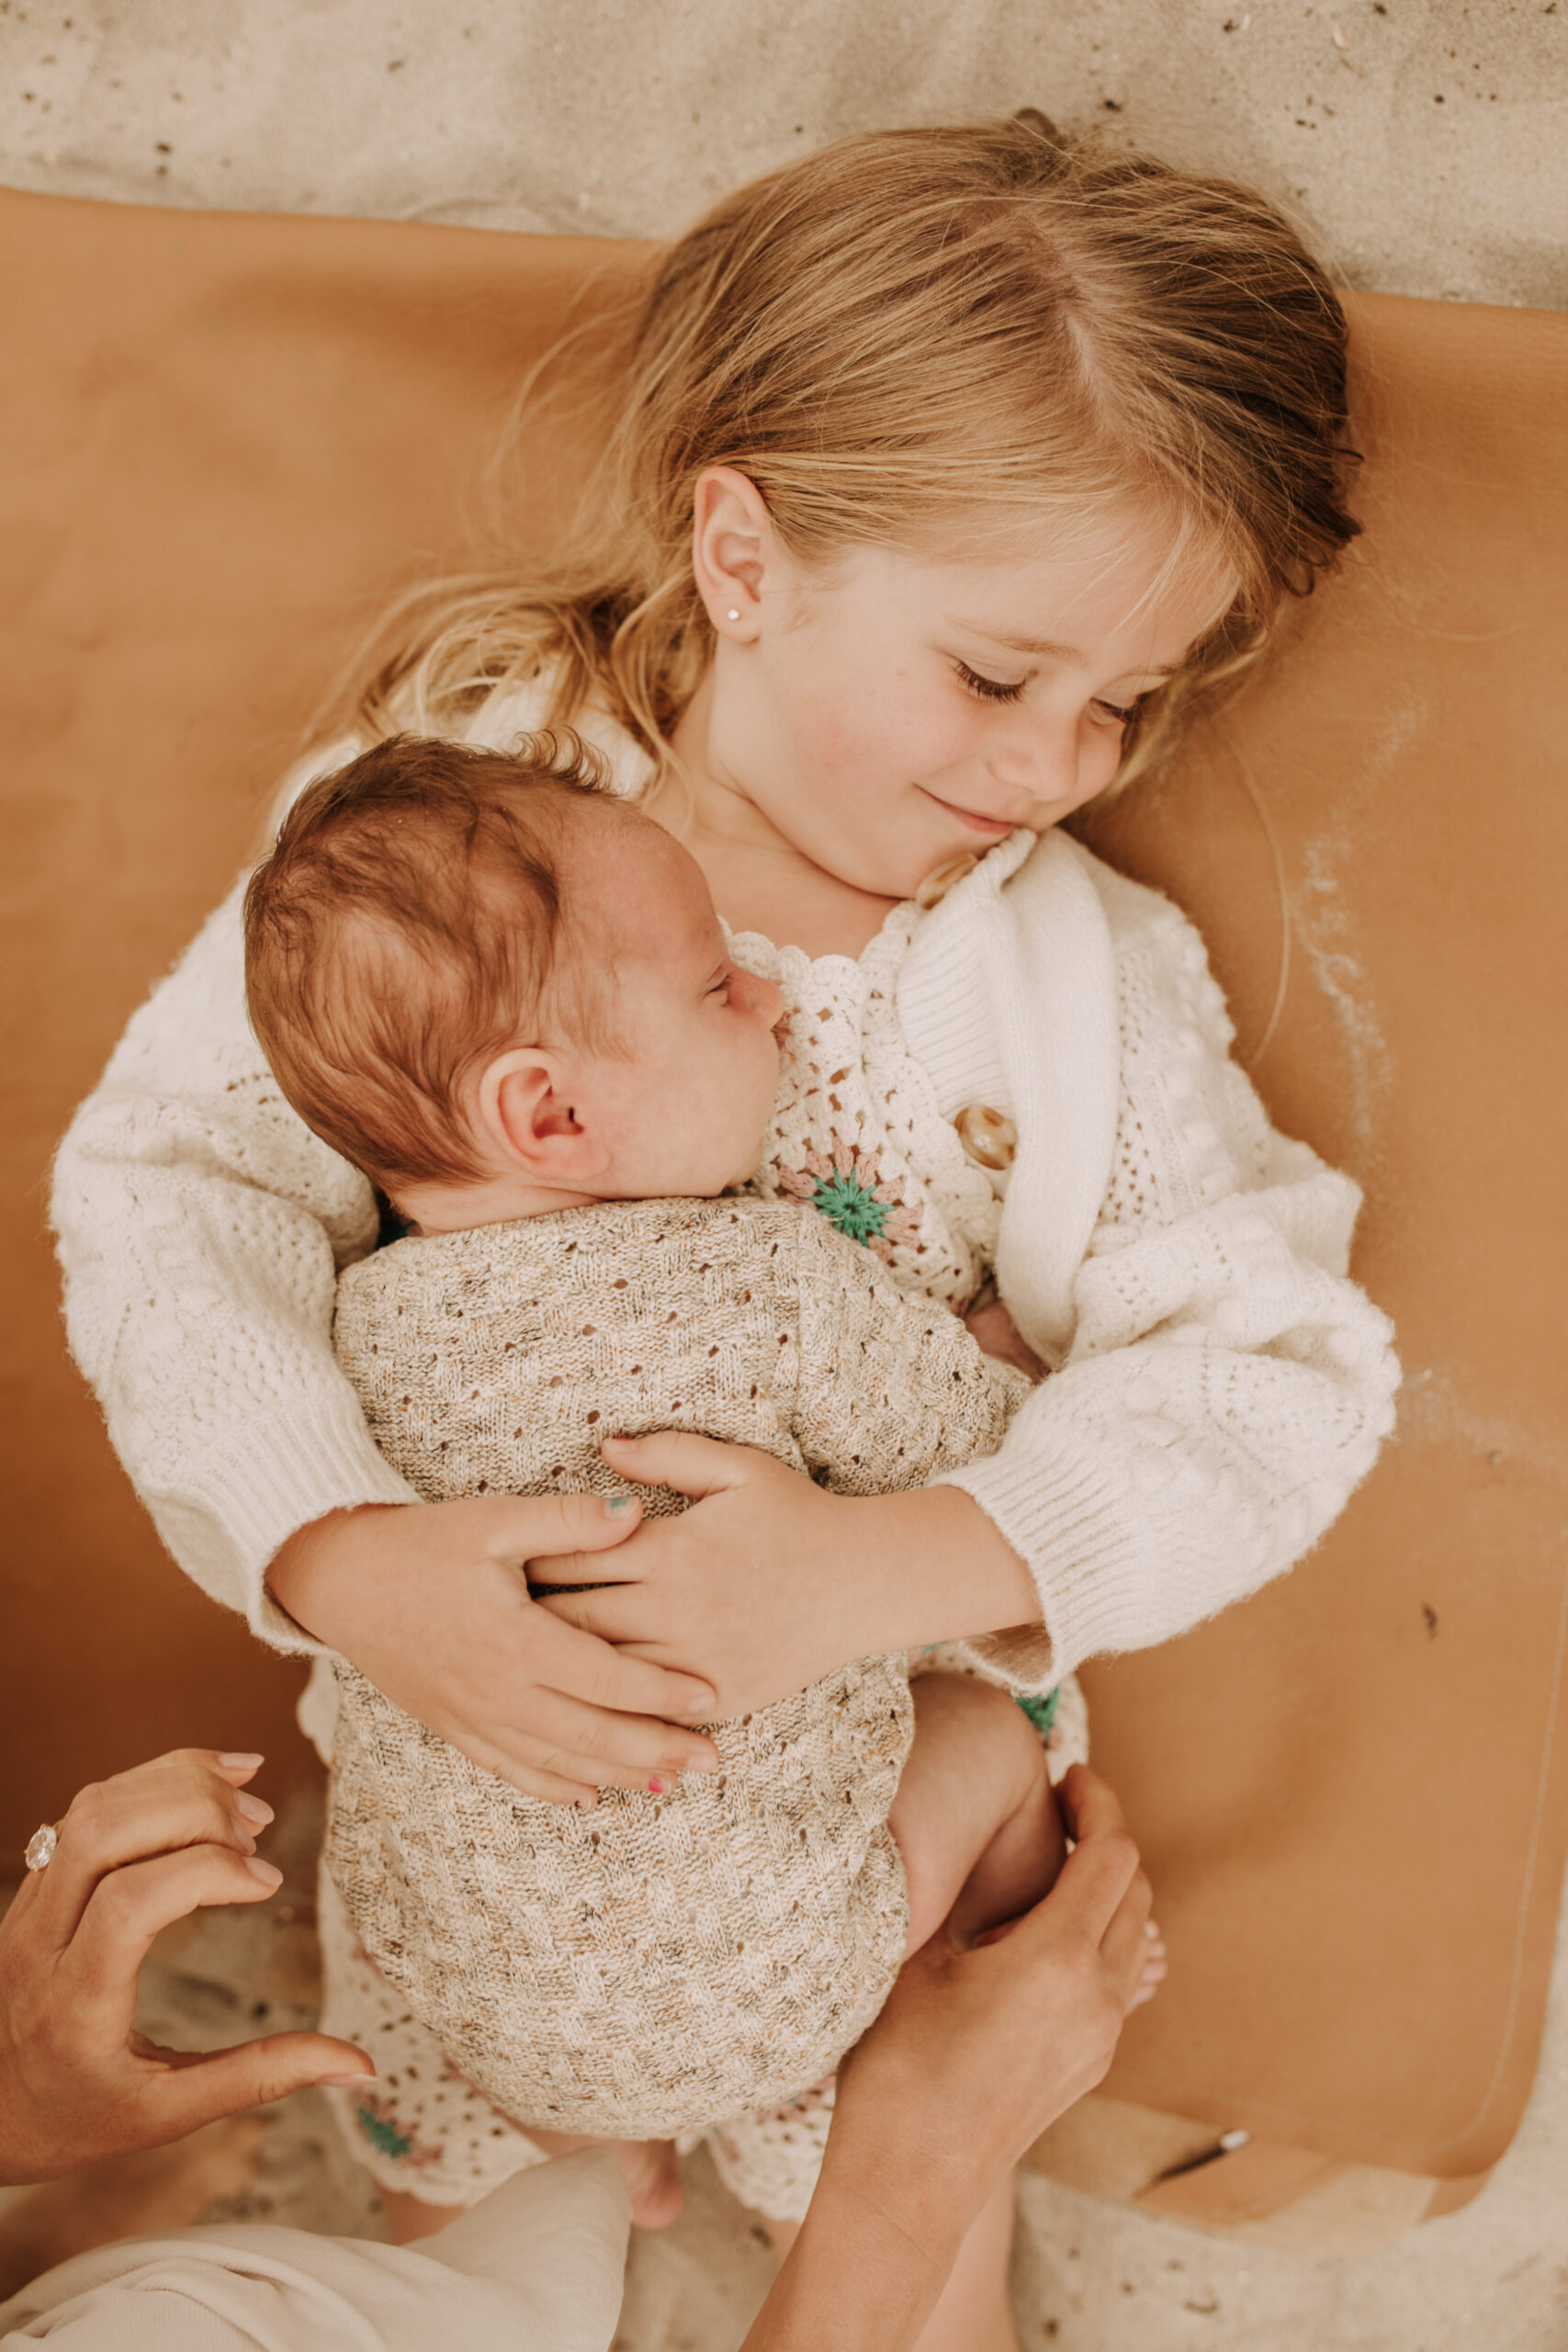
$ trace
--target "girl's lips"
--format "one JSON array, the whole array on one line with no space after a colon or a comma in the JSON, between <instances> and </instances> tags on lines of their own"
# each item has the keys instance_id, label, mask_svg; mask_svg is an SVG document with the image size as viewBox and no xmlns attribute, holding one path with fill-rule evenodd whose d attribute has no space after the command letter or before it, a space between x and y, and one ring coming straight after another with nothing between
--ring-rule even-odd
<instances>
[{"instance_id":1,"label":"girl's lips","mask_svg":"<svg viewBox=\"0 0 1568 2352\"><path fill-rule=\"evenodd\" d=\"M1016 820L992 818L947 801L924 787L920 787L935 805L982 833L999 839L1016 830Z\"/></svg>"}]
</instances>

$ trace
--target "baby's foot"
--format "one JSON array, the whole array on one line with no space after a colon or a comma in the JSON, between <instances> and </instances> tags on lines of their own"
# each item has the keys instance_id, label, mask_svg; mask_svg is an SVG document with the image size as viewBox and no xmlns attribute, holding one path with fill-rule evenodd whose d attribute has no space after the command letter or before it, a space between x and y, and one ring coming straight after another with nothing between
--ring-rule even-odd
<instances>
[{"instance_id":1,"label":"baby's foot","mask_svg":"<svg viewBox=\"0 0 1568 2352\"><path fill-rule=\"evenodd\" d=\"M1147 1939L1147 1948L1138 1984L1128 2004L1128 2014L1151 2000L1167 1976L1168 1967L1166 1946L1156 1923L1151 1920L1145 1924L1145 1935Z\"/></svg>"},{"instance_id":2,"label":"baby's foot","mask_svg":"<svg viewBox=\"0 0 1568 2352\"><path fill-rule=\"evenodd\" d=\"M631 2218L634 2225L648 2231L662 2230L674 2222L682 2208L683 2191L678 2156L673 2142L664 2141L617 2143L615 2154L631 2201Z\"/></svg>"}]
</instances>

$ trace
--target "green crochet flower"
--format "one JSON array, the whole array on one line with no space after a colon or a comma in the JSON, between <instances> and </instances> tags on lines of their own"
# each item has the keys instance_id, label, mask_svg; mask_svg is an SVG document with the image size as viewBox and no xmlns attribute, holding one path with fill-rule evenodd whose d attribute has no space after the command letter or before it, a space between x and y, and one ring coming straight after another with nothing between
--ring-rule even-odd
<instances>
[{"instance_id":1,"label":"green crochet flower","mask_svg":"<svg viewBox=\"0 0 1568 2352\"><path fill-rule=\"evenodd\" d=\"M355 2109L356 2119L362 2131L381 2154L395 2159L405 2157L412 2147L412 2138L400 2132L367 2105L361 2105Z\"/></svg>"},{"instance_id":2,"label":"green crochet flower","mask_svg":"<svg viewBox=\"0 0 1568 2352\"><path fill-rule=\"evenodd\" d=\"M1017 1702L1038 1732L1048 1736L1054 1725L1060 1696L1059 1689L1054 1689L1043 1697L1029 1695L1017 1697Z\"/></svg>"},{"instance_id":3,"label":"green crochet flower","mask_svg":"<svg viewBox=\"0 0 1568 2352\"><path fill-rule=\"evenodd\" d=\"M892 1204L881 1199L852 1171L835 1171L831 1177L818 1179L811 1204L843 1235L863 1246L883 1236Z\"/></svg>"}]
</instances>

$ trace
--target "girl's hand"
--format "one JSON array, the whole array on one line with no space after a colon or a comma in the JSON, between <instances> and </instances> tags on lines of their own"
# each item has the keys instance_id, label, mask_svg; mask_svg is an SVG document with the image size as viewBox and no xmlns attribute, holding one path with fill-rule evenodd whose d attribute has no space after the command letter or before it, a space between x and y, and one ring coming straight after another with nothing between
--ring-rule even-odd
<instances>
[{"instance_id":1,"label":"girl's hand","mask_svg":"<svg viewBox=\"0 0 1568 2352\"><path fill-rule=\"evenodd\" d=\"M1046 1366L1024 1340L993 1285L987 1284L971 1304L963 1317L967 1329L984 1352L1014 1366L1036 1383L1045 1376Z\"/></svg>"},{"instance_id":2,"label":"girl's hand","mask_svg":"<svg viewBox=\"0 0 1568 2352\"><path fill-rule=\"evenodd\" d=\"M281 1871L255 1857L254 1827L272 1818L270 1807L239 1793L263 1759L194 1749L175 1752L77 1793L59 1827L57 1849L45 1868L28 1873L0 1925L0 2184L34 2183L181 2138L207 2123L317 2082L367 2079L375 2068L355 2045L310 2032L283 2033L207 2055L163 2050L133 2031L138 1970L158 1931L199 1906L265 1901L281 1883Z\"/></svg>"},{"instance_id":3,"label":"girl's hand","mask_svg":"<svg viewBox=\"0 0 1568 2352\"><path fill-rule=\"evenodd\" d=\"M698 1498L691 1511L647 1523L613 1562L559 1562L553 1581L617 1578L589 1591L553 1594L541 1604L569 1625L624 1646L623 1654L701 1674L716 1687L720 1719L748 1713L797 1690L852 1659L1028 1622L1039 1608L1025 1567L969 1497L949 1487L865 1498L834 1496L759 1451L678 1431L605 1442L604 1457L621 1476Z\"/></svg>"},{"instance_id":4,"label":"girl's hand","mask_svg":"<svg viewBox=\"0 0 1568 2352\"><path fill-rule=\"evenodd\" d=\"M276 1599L301 1626L354 1663L388 1697L482 1768L546 1801L592 1805L599 1785L645 1786L650 1777L716 1767L717 1754L708 1740L671 1723L711 1721L718 1711L710 1685L617 1650L551 1615L528 1593L527 1563L570 1554L584 1575L583 1557L618 1545L639 1521L636 1498L614 1511L598 1496L579 1496L479 1498L438 1505L378 1505L332 1513L290 1538L272 1562L267 1580Z\"/></svg>"}]
</instances>

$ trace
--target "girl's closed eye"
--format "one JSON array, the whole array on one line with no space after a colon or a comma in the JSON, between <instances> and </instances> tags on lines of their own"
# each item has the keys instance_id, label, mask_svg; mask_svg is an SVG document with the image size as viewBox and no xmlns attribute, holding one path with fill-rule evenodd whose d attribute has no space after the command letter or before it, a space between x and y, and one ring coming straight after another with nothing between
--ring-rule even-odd
<instances>
[{"instance_id":1,"label":"girl's closed eye","mask_svg":"<svg viewBox=\"0 0 1568 2352\"><path fill-rule=\"evenodd\" d=\"M1015 702L1021 697L1028 682L1027 678L1010 683L997 680L976 672L960 659L954 665L959 680L968 692L982 699L1004 703Z\"/></svg>"},{"instance_id":2,"label":"girl's closed eye","mask_svg":"<svg viewBox=\"0 0 1568 2352\"><path fill-rule=\"evenodd\" d=\"M955 663L956 673L967 691L979 698L1005 704L1014 703L1021 698L1029 682L1027 678L1012 682L998 681L976 671L961 660ZM1090 707L1097 718L1107 723L1124 727L1137 716L1138 700L1125 706L1117 705L1103 697L1095 697Z\"/></svg>"}]
</instances>

